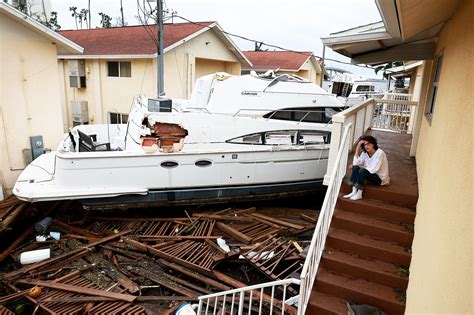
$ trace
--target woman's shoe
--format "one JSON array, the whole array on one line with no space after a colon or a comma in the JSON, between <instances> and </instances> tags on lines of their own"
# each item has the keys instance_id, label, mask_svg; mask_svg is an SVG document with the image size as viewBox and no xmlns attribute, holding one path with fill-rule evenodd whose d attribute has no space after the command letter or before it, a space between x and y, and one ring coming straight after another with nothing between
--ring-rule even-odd
<instances>
[{"instance_id":1,"label":"woman's shoe","mask_svg":"<svg viewBox=\"0 0 474 315\"><path fill-rule=\"evenodd\" d=\"M356 194L358 190L353 185L352 190L352 192L348 194L343 196L343 198L348 199L352 197Z\"/></svg>"},{"instance_id":2,"label":"woman's shoe","mask_svg":"<svg viewBox=\"0 0 474 315\"><path fill-rule=\"evenodd\" d=\"M357 190L357 193L353 195L353 196L348 199L352 200L358 200L363 199L362 192L363 194L363 190L359 190L361 189Z\"/></svg>"}]
</instances>

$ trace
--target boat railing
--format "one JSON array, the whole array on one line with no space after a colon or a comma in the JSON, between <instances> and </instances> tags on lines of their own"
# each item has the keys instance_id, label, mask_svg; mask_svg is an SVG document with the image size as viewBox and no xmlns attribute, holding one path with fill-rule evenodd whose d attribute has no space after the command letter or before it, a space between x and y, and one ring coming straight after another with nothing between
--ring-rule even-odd
<instances>
[{"instance_id":1,"label":"boat railing","mask_svg":"<svg viewBox=\"0 0 474 315\"><path fill-rule=\"evenodd\" d=\"M386 131L411 133L413 130L415 112L418 102L409 100L412 96L408 94L392 93L386 93L383 98L379 99L372 98L351 107L337 114L333 115L332 119L331 140L328 162L328 168L324 180L325 186L329 183L331 171L334 166L344 127L351 123L353 127L349 136L350 149L358 140L358 139L366 133L368 129L374 129Z\"/></svg>"},{"instance_id":2,"label":"boat railing","mask_svg":"<svg viewBox=\"0 0 474 315\"><path fill-rule=\"evenodd\" d=\"M264 314L297 314L298 308L288 304L298 299L293 298L287 299L289 295L288 288L292 285L300 286L300 280L292 278L288 279L263 283L202 296L199 297L199 301L197 315L218 314L235 314L242 315L246 309L245 313Z\"/></svg>"}]
</instances>

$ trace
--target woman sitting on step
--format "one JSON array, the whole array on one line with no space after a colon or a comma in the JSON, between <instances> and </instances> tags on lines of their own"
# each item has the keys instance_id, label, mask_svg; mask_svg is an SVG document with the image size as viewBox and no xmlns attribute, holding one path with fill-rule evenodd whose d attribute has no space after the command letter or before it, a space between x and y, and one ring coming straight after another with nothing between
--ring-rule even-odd
<instances>
[{"instance_id":1,"label":"woman sitting on step","mask_svg":"<svg viewBox=\"0 0 474 315\"><path fill-rule=\"evenodd\" d=\"M342 197L354 200L358 200L362 199L362 195L367 181L371 182L377 185L385 185L389 184L390 178L389 179L388 161L385 152L381 149L378 148L377 141L373 136L366 136L361 138L357 145L353 160L352 173L349 183L352 187L352 192Z\"/></svg>"}]
</instances>

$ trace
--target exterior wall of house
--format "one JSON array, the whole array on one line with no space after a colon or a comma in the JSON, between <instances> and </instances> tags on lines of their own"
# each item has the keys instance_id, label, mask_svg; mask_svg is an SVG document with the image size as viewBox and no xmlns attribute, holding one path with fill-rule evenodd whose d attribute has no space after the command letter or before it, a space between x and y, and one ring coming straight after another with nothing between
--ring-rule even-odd
<instances>
[{"instance_id":1,"label":"exterior wall of house","mask_svg":"<svg viewBox=\"0 0 474 315\"><path fill-rule=\"evenodd\" d=\"M22 150L30 147L29 136L43 135L44 147L55 149L63 136L58 74L57 53L56 46L36 32L17 22L4 14L0 13L0 109L0 183L9 193L21 171L25 166Z\"/></svg>"},{"instance_id":2,"label":"exterior wall of house","mask_svg":"<svg viewBox=\"0 0 474 315\"><path fill-rule=\"evenodd\" d=\"M407 314L435 313L440 314L467 314L473 311L473 260L473 186L472 135L473 91L472 87L474 27L473 23L474 1L466 0L459 5L455 14L447 23L440 34L436 52L444 51L442 69L433 117L431 123L423 116L416 155L419 189L419 193L409 285L407 292ZM428 92L425 102L430 97Z\"/></svg>"},{"instance_id":3,"label":"exterior wall of house","mask_svg":"<svg viewBox=\"0 0 474 315\"><path fill-rule=\"evenodd\" d=\"M62 74L64 86L63 107L67 114L68 125L72 126L71 100L84 100L88 101L90 123L106 123L108 112L128 113L134 97L140 94L151 96L157 96L156 80L157 76L156 59L86 59L86 88L69 88L68 65L68 60L58 60L63 69ZM212 31L207 31L165 53L164 58L165 70L164 74L165 80L164 85L166 96L173 98L189 98L192 92L193 84L198 77L217 71L224 71L236 75L240 74L240 62L236 57ZM107 77L107 61L121 61L131 61L131 77Z\"/></svg>"}]
</instances>

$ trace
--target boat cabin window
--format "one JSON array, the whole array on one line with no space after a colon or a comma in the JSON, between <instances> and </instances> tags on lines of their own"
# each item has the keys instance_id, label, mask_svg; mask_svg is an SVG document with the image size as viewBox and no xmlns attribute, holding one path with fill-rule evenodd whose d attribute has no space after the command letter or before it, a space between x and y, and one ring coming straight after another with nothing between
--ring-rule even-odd
<instances>
[{"instance_id":1,"label":"boat cabin window","mask_svg":"<svg viewBox=\"0 0 474 315\"><path fill-rule=\"evenodd\" d=\"M289 145L296 144L297 138L297 131L273 131L271 132L266 132L265 135L265 144L270 145Z\"/></svg>"},{"instance_id":2,"label":"boat cabin window","mask_svg":"<svg viewBox=\"0 0 474 315\"><path fill-rule=\"evenodd\" d=\"M359 92L369 92L374 91L374 86L370 85L359 85L358 87L357 85L356 91Z\"/></svg>"},{"instance_id":3,"label":"boat cabin window","mask_svg":"<svg viewBox=\"0 0 474 315\"><path fill-rule=\"evenodd\" d=\"M332 107L319 107L315 108L314 107L310 108L296 108L277 111L271 112L264 115L263 117L273 119L286 120L306 122L321 123L329 123L331 120L333 115L345 109L346 108Z\"/></svg>"},{"instance_id":4,"label":"boat cabin window","mask_svg":"<svg viewBox=\"0 0 474 315\"><path fill-rule=\"evenodd\" d=\"M247 135L229 140L228 142L230 143L243 144L263 144L262 140L262 136L259 132L258 134Z\"/></svg>"},{"instance_id":5,"label":"boat cabin window","mask_svg":"<svg viewBox=\"0 0 474 315\"><path fill-rule=\"evenodd\" d=\"M228 140L227 143L259 145L303 145L326 144L330 143L330 133L328 132L313 130L281 130L279 131L271 131L260 133L251 134Z\"/></svg>"},{"instance_id":6,"label":"boat cabin window","mask_svg":"<svg viewBox=\"0 0 474 315\"><path fill-rule=\"evenodd\" d=\"M322 133L318 131L305 130L301 130L299 136L299 144L307 145L322 144L329 143L329 133Z\"/></svg>"}]
</instances>

